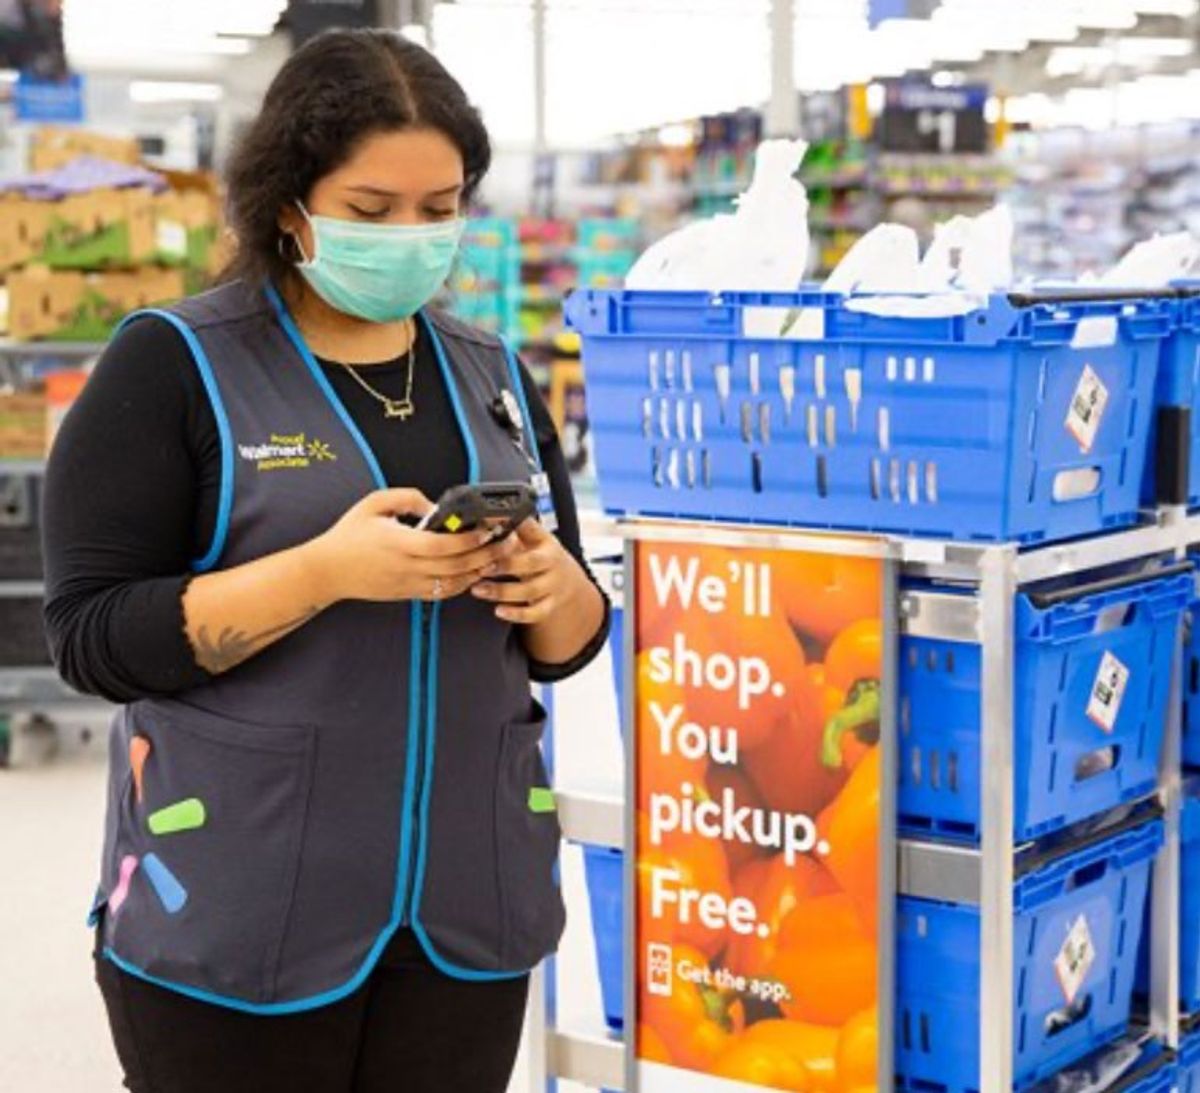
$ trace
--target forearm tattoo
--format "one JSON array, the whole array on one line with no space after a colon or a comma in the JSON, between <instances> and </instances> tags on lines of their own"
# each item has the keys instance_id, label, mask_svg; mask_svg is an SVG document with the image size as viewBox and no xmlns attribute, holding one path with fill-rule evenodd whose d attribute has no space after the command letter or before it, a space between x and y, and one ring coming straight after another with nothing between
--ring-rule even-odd
<instances>
[{"instance_id":1,"label":"forearm tattoo","mask_svg":"<svg viewBox=\"0 0 1200 1093\"><path fill-rule=\"evenodd\" d=\"M207 625L202 624L198 629L195 644L196 662L209 673L218 674L227 671L248 659L263 648L308 622L320 612L314 605L308 608L297 618L255 634L249 634L243 630L227 627L215 635L211 634Z\"/></svg>"}]
</instances>

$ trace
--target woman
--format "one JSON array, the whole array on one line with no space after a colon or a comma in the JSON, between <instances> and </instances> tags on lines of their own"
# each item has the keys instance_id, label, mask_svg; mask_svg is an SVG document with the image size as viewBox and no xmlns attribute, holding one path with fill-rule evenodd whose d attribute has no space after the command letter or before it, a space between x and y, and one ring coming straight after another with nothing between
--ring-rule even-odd
<instances>
[{"instance_id":1,"label":"woman","mask_svg":"<svg viewBox=\"0 0 1200 1093\"><path fill-rule=\"evenodd\" d=\"M321 36L295 54L276 77L228 172L231 220L240 244L233 280L167 311L137 315L116 335L59 436L47 478L45 522L49 633L60 671L74 685L124 703L113 728L107 829L96 905L96 971L128 1087L136 1093L504 1091L522 1027L528 971L557 945L564 914L553 874L559 831L538 748L545 717L530 697L529 680L557 680L584 665L606 638L607 604L584 567L570 485L550 420L528 376L495 338L424 307L451 269L467 203L489 164L488 136L459 86L427 51L383 31ZM450 485L520 479L541 485L558 522L530 520L502 543L480 531L437 535L411 526Z\"/></svg>"}]
</instances>

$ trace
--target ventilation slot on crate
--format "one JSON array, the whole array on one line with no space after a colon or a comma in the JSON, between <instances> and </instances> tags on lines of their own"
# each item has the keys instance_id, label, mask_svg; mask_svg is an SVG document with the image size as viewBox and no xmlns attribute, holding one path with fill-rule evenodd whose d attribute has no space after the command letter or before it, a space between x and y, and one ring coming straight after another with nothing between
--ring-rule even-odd
<instances>
[{"instance_id":1,"label":"ventilation slot on crate","mask_svg":"<svg viewBox=\"0 0 1200 1093\"><path fill-rule=\"evenodd\" d=\"M1092 996L1090 993L1084 997L1047 1015L1044 1024L1044 1029L1047 1036L1052 1037L1059 1035L1086 1019L1092 1008Z\"/></svg>"},{"instance_id":2,"label":"ventilation slot on crate","mask_svg":"<svg viewBox=\"0 0 1200 1093\"><path fill-rule=\"evenodd\" d=\"M762 457L758 452L752 454L751 461L751 475L753 491L757 494L763 492L763 474Z\"/></svg>"},{"instance_id":3,"label":"ventilation slot on crate","mask_svg":"<svg viewBox=\"0 0 1200 1093\"><path fill-rule=\"evenodd\" d=\"M1083 782L1109 772L1117 768L1120 757L1120 748L1116 746L1107 746L1080 756L1075 763L1074 776L1076 782Z\"/></svg>"},{"instance_id":4,"label":"ventilation slot on crate","mask_svg":"<svg viewBox=\"0 0 1200 1093\"><path fill-rule=\"evenodd\" d=\"M676 449L671 449L669 455L667 473L667 480L672 489L680 489L680 477L679 458L680 452Z\"/></svg>"}]
</instances>

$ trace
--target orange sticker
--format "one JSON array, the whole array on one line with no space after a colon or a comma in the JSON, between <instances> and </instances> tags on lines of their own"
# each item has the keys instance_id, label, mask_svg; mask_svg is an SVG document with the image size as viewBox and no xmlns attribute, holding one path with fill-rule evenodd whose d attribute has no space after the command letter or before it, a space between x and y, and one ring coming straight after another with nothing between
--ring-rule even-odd
<instances>
[{"instance_id":1,"label":"orange sticker","mask_svg":"<svg viewBox=\"0 0 1200 1093\"><path fill-rule=\"evenodd\" d=\"M135 735L130 739L129 755L135 786L136 799L141 804L143 797L143 770L150 753L151 747L149 739L140 735Z\"/></svg>"}]
</instances>

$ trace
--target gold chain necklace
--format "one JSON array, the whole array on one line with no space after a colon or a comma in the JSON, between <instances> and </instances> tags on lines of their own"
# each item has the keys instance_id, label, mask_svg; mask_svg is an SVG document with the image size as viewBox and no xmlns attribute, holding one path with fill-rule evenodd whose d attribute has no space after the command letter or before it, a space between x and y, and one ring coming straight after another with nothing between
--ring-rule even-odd
<instances>
[{"instance_id":1,"label":"gold chain necklace","mask_svg":"<svg viewBox=\"0 0 1200 1093\"><path fill-rule=\"evenodd\" d=\"M367 383L354 368L343 362L338 362L343 368L371 397L383 405L385 418L397 418L404 422L415 413L415 406L412 399L414 376L415 348L417 333L414 322L407 355L405 395L399 400L390 398Z\"/></svg>"}]
</instances>

